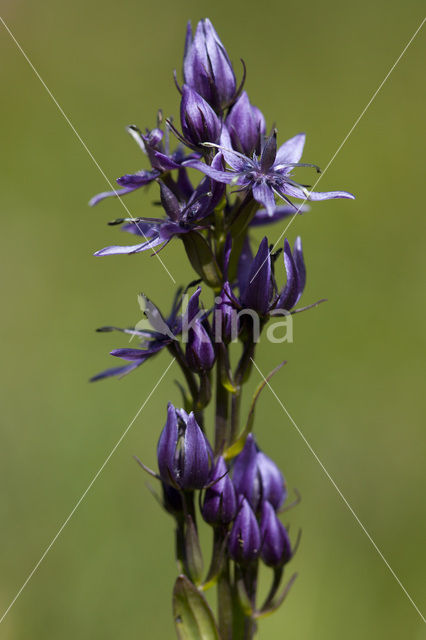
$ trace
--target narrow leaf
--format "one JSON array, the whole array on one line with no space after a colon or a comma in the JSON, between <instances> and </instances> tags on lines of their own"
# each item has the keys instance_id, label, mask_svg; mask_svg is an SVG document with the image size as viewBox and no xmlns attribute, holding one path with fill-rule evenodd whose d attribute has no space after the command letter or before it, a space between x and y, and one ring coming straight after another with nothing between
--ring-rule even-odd
<instances>
[{"instance_id":1,"label":"narrow leaf","mask_svg":"<svg viewBox=\"0 0 426 640\"><path fill-rule=\"evenodd\" d=\"M194 231L182 236L186 252L193 268L204 281L215 290L220 290L222 282L222 276L214 256L206 240L200 233Z\"/></svg>"},{"instance_id":2,"label":"narrow leaf","mask_svg":"<svg viewBox=\"0 0 426 640\"><path fill-rule=\"evenodd\" d=\"M286 586L280 596L273 601L267 608L264 608L260 611L255 613L255 617L258 619L263 618L273 613L282 605L292 586L294 582L297 577L297 572L291 578Z\"/></svg>"},{"instance_id":3,"label":"narrow leaf","mask_svg":"<svg viewBox=\"0 0 426 640\"><path fill-rule=\"evenodd\" d=\"M201 581L203 570L203 559L198 536L197 530L192 517L189 514L186 519L186 533L185 538L186 560L189 574L196 585L199 585Z\"/></svg>"},{"instance_id":4,"label":"narrow leaf","mask_svg":"<svg viewBox=\"0 0 426 640\"><path fill-rule=\"evenodd\" d=\"M177 634L179 640L220 640L219 633L211 610L204 597L185 575L182 575L177 578L174 588L173 595L173 612Z\"/></svg>"}]
</instances>

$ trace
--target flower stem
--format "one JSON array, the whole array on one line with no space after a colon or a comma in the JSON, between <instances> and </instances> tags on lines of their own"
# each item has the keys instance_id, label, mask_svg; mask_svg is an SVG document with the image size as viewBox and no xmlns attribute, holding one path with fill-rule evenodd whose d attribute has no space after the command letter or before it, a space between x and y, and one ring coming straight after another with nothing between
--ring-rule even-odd
<instances>
[{"instance_id":1,"label":"flower stem","mask_svg":"<svg viewBox=\"0 0 426 640\"><path fill-rule=\"evenodd\" d=\"M223 360L224 356L223 352L219 348L216 365L216 404L215 427L215 454L221 452L226 445L229 439L228 427L229 405L229 393L223 384L222 375Z\"/></svg>"}]
</instances>

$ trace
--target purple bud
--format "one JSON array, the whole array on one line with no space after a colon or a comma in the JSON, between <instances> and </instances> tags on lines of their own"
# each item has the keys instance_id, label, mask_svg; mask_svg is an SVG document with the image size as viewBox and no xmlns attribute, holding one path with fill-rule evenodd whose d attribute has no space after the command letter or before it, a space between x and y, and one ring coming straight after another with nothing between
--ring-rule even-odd
<instances>
[{"instance_id":1,"label":"purple bud","mask_svg":"<svg viewBox=\"0 0 426 640\"><path fill-rule=\"evenodd\" d=\"M196 421L193 413L189 414L182 410L176 410L173 405L169 402L167 420L159 439L157 449L158 466L162 480L169 485L173 485L183 490L193 490L203 488L207 483L210 471L210 466L212 458L212 451L209 443Z\"/></svg>"},{"instance_id":2,"label":"purple bud","mask_svg":"<svg viewBox=\"0 0 426 640\"><path fill-rule=\"evenodd\" d=\"M265 454L261 451L258 451L257 460L258 471L260 476L262 495L262 499L269 501L277 511L285 501L287 496L287 490L285 480L278 466Z\"/></svg>"},{"instance_id":3,"label":"purple bud","mask_svg":"<svg viewBox=\"0 0 426 640\"><path fill-rule=\"evenodd\" d=\"M226 125L229 132L233 148L247 156L251 156L253 152L260 153L261 142L266 130L266 126L264 117L260 110L255 106L251 105L246 92L244 91L233 106L229 114L226 119Z\"/></svg>"},{"instance_id":4,"label":"purple bud","mask_svg":"<svg viewBox=\"0 0 426 640\"><path fill-rule=\"evenodd\" d=\"M225 108L232 100L236 91L236 78L229 57L212 24L209 19L199 21L193 39L190 22L188 24L183 67L184 80L187 85L196 91L218 112Z\"/></svg>"},{"instance_id":5,"label":"purple bud","mask_svg":"<svg viewBox=\"0 0 426 640\"><path fill-rule=\"evenodd\" d=\"M253 435L249 434L242 452L237 456L234 463L233 478L234 485L238 493L244 495L250 503L254 510L258 510L262 500L267 500L272 504L275 509L279 509L285 500L287 495L286 487L284 478L281 472L277 466L271 459L258 449Z\"/></svg>"},{"instance_id":6,"label":"purple bud","mask_svg":"<svg viewBox=\"0 0 426 640\"><path fill-rule=\"evenodd\" d=\"M247 438L243 449L239 455L235 458L233 470L233 482L237 493L245 496L253 508L256 510L261 498L260 480L257 467L257 447L253 435L249 434Z\"/></svg>"},{"instance_id":7,"label":"purple bud","mask_svg":"<svg viewBox=\"0 0 426 640\"><path fill-rule=\"evenodd\" d=\"M229 282L225 282L219 297L216 300L214 320L214 324L215 334L219 340L221 339L226 343L236 338L238 334L239 325L237 312L232 302L235 299Z\"/></svg>"},{"instance_id":8,"label":"purple bud","mask_svg":"<svg viewBox=\"0 0 426 640\"><path fill-rule=\"evenodd\" d=\"M221 123L213 110L205 100L195 91L185 84L183 90L180 110L182 131L187 141L194 146L198 146L205 142L217 143L219 139L221 130Z\"/></svg>"},{"instance_id":9,"label":"purple bud","mask_svg":"<svg viewBox=\"0 0 426 640\"><path fill-rule=\"evenodd\" d=\"M215 350L211 339L207 331L200 320L196 320L189 329L188 334L188 341L186 347L186 359L189 366L192 370L198 373L209 370L213 367L215 360Z\"/></svg>"},{"instance_id":10,"label":"purple bud","mask_svg":"<svg viewBox=\"0 0 426 640\"><path fill-rule=\"evenodd\" d=\"M227 468L224 458L220 456L208 482L212 483L217 480L213 485L206 490L202 512L203 517L206 522L210 524L229 524L234 518L237 511L237 499L233 483L227 472Z\"/></svg>"},{"instance_id":11,"label":"purple bud","mask_svg":"<svg viewBox=\"0 0 426 640\"><path fill-rule=\"evenodd\" d=\"M262 504L261 517L261 524L260 528L262 543L261 556L263 561L267 566L274 567L278 567L284 565L291 559L292 555L291 545L287 531L277 516L273 507L266 499Z\"/></svg>"},{"instance_id":12,"label":"purple bud","mask_svg":"<svg viewBox=\"0 0 426 640\"><path fill-rule=\"evenodd\" d=\"M271 258L267 239L265 236L260 245L258 251L252 262L248 276L246 286L241 296L241 301L246 308L252 309L261 315L266 315L269 309L272 292L271 265Z\"/></svg>"},{"instance_id":13,"label":"purple bud","mask_svg":"<svg viewBox=\"0 0 426 640\"><path fill-rule=\"evenodd\" d=\"M256 559L260 555L261 539L260 530L254 513L247 500L243 496L240 501L239 510L234 522L229 539L229 553L232 559L241 564L248 563Z\"/></svg>"},{"instance_id":14,"label":"purple bud","mask_svg":"<svg viewBox=\"0 0 426 640\"><path fill-rule=\"evenodd\" d=\"M286 271L287 281L280 295L276 307L283 309L290 310L296 305L302 294L306 283L306 271L304 262L301 238L299 236L295 242L293 254L287 239L285 239L284 246L284 262Z\"/></svg>"}]
</instances>

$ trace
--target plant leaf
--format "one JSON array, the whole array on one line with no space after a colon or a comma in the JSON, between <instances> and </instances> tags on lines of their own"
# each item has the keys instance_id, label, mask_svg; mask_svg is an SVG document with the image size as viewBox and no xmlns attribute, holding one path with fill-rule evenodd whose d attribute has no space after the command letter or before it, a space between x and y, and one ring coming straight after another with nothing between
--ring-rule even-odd
<instances>
[{"instance_id":1,"label":"plant leaf","mask_svg":"<svg viewBox=\"0 0 426 640\"><path fill-rule=\"evenodd\" d=\"M194 269L203 280L211 287L216 290L221 289L222 280L222 276L214 256L205 238L199 232L194 231L183 235L182 238L187 255Z\"/></svg>"},{"instance_id":2,"label":"plant leaf","mask_svg":"<svg viewBox=\"0 0 426 640\"><path fill-rule=\"evenodd\" d=\"M173 612L177 634L179 640L220 640L219 633L211 610L204 597L200 592L185 575L180 575L176 581L173 592Z\"/></svg>"}]
</instances>

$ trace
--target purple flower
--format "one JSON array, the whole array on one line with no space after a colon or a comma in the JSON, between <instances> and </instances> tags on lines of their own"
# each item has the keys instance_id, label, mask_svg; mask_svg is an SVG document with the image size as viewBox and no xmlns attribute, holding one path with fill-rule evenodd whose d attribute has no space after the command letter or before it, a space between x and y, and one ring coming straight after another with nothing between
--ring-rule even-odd
<instances>
[{"instance_id":1,"label":"purple flower","mask_svg":"<svg viewBox=\"0 0 426 640\"><path fill-rule=\"evenodd\" d=\"M232 559L241 564L248 563L258 558L261 548L261 536L257 520L255 514L246 498L242 496L240 499L239 510L232 527L228 545L229 553Z\"/></svg>"},{"instance_id":2,"label":"purple flower","mask_svg":"<svg viewBox=\"0 0 426 640\"><path fill-rule=\"evenodd\" d=\"M273 506L266 500L263 500L261 510L261 520L260 529L262 542L261 555L263 561L267 566L274 567L279 567L284 565L291 559L292 555L291 545L288 534L284 526L278 518Z\"/></svg>"},{"instance_id":3,"label":"purple flower","mask_svg":"<svg viewBox=\"0 0 426 640\"><path fill-rule=\"evenodd\" d=\"M261 144L266 131L266 125L264 117L260 110L256 107L251 105L246 92L244 90L235 103L226 119L225 123L228 130L233 149L247 156L251 156L253 152L260 154Z\"/></svg>"},{"instance_id":4,"label":"purple flower","mask_svg":"<svg viewBox=\"0 0 426 640\"><path fill-rule=\"evenodd\" d=\"M214 327L215 339L218 343L223 340L226 344L237 337L239 329L238 315L236 313L235 306L233 303L234 296L229 282L225 282L222 290L219 296L216 298L214 312L214 320L213 325Z\"/></svg>"},{"instance_id":5,"label":"purple flower","mask_svg":"<svg viewBox=\"0 0 426 640\"><path fill-rule=\"evenodd\" d=\"M152 170L141 170L131 174L126 174L116 180L121 189L99 193L89 201L89 205L93 206L102 200L108 197L115 196L121 197L153 182L163 174L174 169L180 169L183 162L201 157L197 154L185 155L181 145L174 152L170 153L169 146L168 132L165 133L160 129L147 130L144 135L136 126L130 125L127 130L150 161Z\"/></svg>"},{"instance_id":6,"label":"purple flower","mask_svg":"<svg viewBox=\"0 0 426 640\"><path fill-rule=\"evenodd\" d=\"M238 280L240 295L239 301L234 298L235 304L254 310L261 316L265 316L277 309L289 311L297 304L303 292L306 281L306 271L303 256L302 244L300 237L296 238L293 253L286 238L284 244L284 264L287 278L285 287L279 292L277 291L268 241L265 236L262 241L255 257L252 257L248 241L244 246L240 258L240 262L238 270Z\"/></svg>"},{"instance_id":7,"label":"purple flower","mask_svg":"<svg viewBox=\"0 0 426 640\"><path fill-rule=\"evenodd\" d=\"M244 190L251 190L254 198L258 202L266 209L269 215L273 216L275 209L275 194L291 205L290 197L306 200L324 200L336 198L345 198L354 199L353 195L344 191L318 192L312 191L305 185L300 185L290 178L293 167L315 167L315 165L298 162L301 157L305 140L305 134L300 134L285 142L277 151L276 136L275 130L265 142L260 156L255 155L251 158L227 147L222 143L219 147L223 153L225 160L231 168L229 171L218 171L212 167L198 160L189 160L185 164L201 171L215 180L224 183L238 185Z\"/></svg>"},{"instance_id":8,"label":"purple flower","mask_svg":"<svg viewBox=\"0 0 426 640\"><path fill-rule=\"evenodd\" d=\"M208 371L213 367L216 357L214 346L211 337L211 331L206 317L200 317L199 296L202 288L198 287L197 291L192 295L190 311L188 315L189 322L186 349L186 360L190 368L197 373Z\"/></svg>"},{"instance_id":9,"label":"purple flower","mask_svg":"<svg viewBox=\"0 0 426 640\"><path fill-rule=\"evenodd\" d=\"M242 452L235 459L233 471L233 481L237 493L245 496L252 507L257 512L263 500L269 501L275 509L279 509L285 500L287 495L286 487L284 478L277 466L271 459L258 449L253 434L249 434Z\"/></svg>"},{"instance_id":10,"label":"purple flower","mask_svg":"<svg viewBox=\"0 0 426 640\"><path fill-rule=\"evenodd\" d=\"M259 209L256 213L249 225L251 227L263 226L273 224L282 220L295 215L300 215L310 210L309 205L300 205L296 211L293 205L285 205L281 206L277 206L274 211L273 215L271 216L266 209Z\"/></svg>"},{"instance_id":11,"label":"purple flower","mask_svg":"<svg viewBox=\"0 0 426 640\"><path fill-rule=\"evenodd\" d=\"M214 482L206 491L202 509L202 514L205 521L210 524L229 524L234 518L237 512L237 499L233 483L227 472L227 467L224 459L221 455L217 461L209 480L209 484Z\"/></svg>"},{"instance_id":12,"label":"purple flower","mask_svg":"<svg viewBox=\"0 0 426 640\"><path fill-rule=\"evenodd\" d=\"M225 186L206 177L192 193L186 201L181 201L178 197L164 182L160 181L161 201L167 217L163 219L148 218L126 219L120 219L116 223L127 222L122 228L135 234L144 237L144 241L135 245L112 245L96 251L94 255L98 256L139 253L157 247L162 248L175 237L181 236L191 232L204 229L206 225L203 221L212 213L224 194ZM211 166L222 167L222 155L217 153Z\"/></svg>"},{"instance_id":13,"label":"purple flower","mask_svg":"<svg viewBox=\"0 0 426 640\"><path fill-rule=\"evenodd\" d=\"M208 142L215 143L219 141L221 130L221 122L216 114L205 99L187 85L183 85L182 96L180 111L181 125L185 142L190 146L197 148L204 143Z\"/></svg>"},{"instance_id":14,"label":"purple flower","mask_svg":"<svg viewBox=\"0 0 426 640\"><path fill-rule=\"evenodd\" d=\"M191 25L189 21L187 28L183 67L184 82L206 100L216 111L220 112L232 102L236 92L236 81L233 69L227 53L214 28L209 19L205 19L198 22L193 38Z\"/></svg>"},{"instance_id":15,"label":"purple flower","mask_svg":"<svg viewBox=\"0 0 426 640\"><path fill-rule=\"evenodd\" d=\"M157 455L159 471L163 482L183 490L191 490L202 489L207 483L209 477L211 463L213 456L210 444L198 425L192 412L188 415L183 409L178 410L169 402L168 409L167 421L159 439L157 449Z\"/></svg>"},{"instance_id":16,"label":"purple flower","mask_svg":"<svg viewBox=\"0 0 426 640\"><path fill-rule=\"evenodd\" d=\"M182 303L182 288L177 291L169 317L165 319L157 307L146 297L141 297L145 305L144 313L153 329L123 329L116 327L108 326L98 329L99 332L119 331L123 333L141 338L141 348L126 348L113 350L110 354L129 362L127 366L115 367L102 372L92 377L90 381L95 381L113 376L122 377L137 368L147 360L172 344L181 333L184 324L189 325L197 313L198 305L198 299L201 290L199 287L189 300L188 308L183 316L179 314Z\"/></svg>"}]
</instances>

